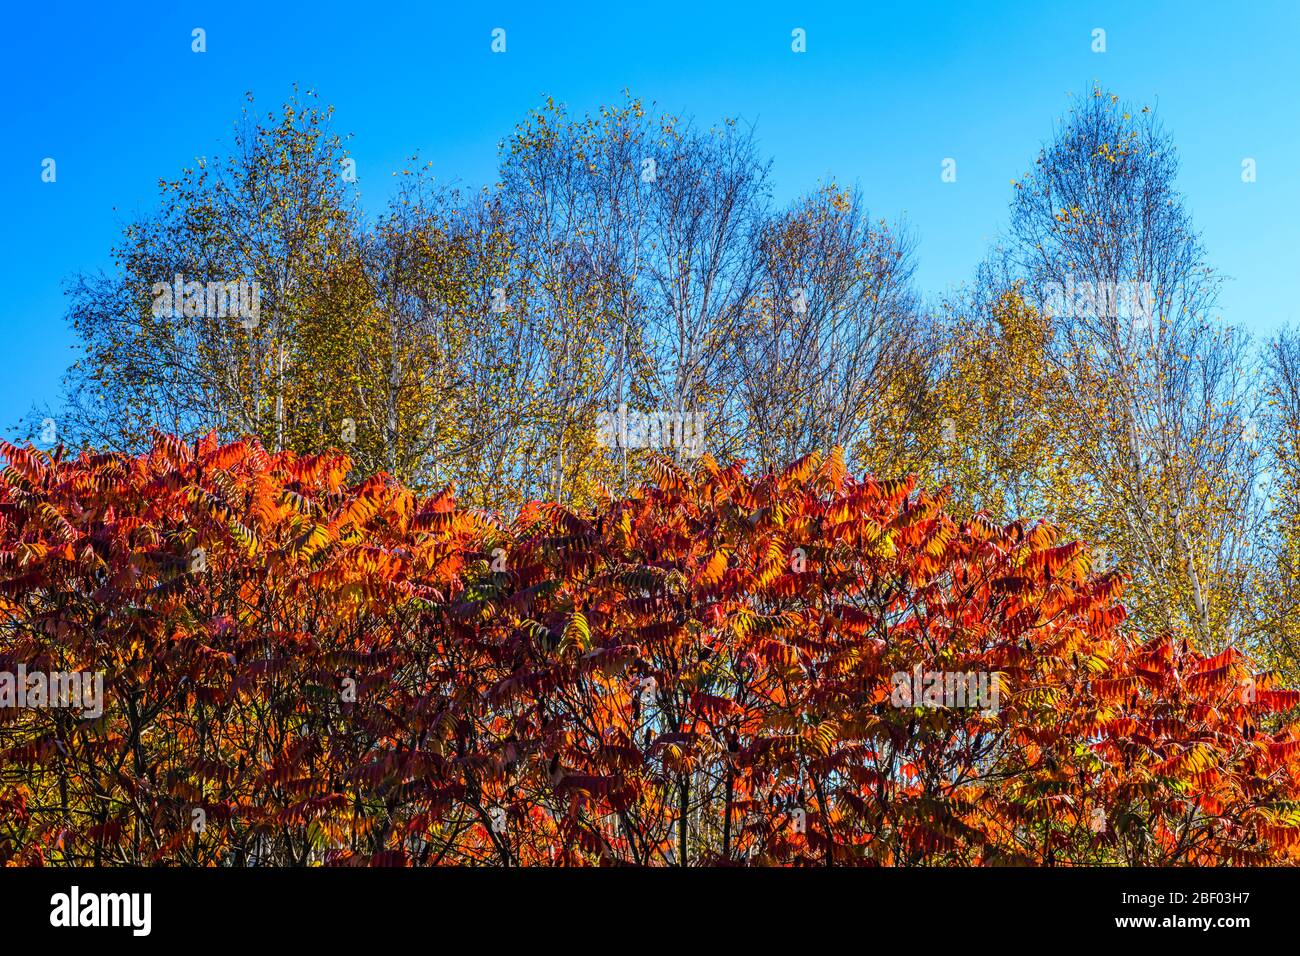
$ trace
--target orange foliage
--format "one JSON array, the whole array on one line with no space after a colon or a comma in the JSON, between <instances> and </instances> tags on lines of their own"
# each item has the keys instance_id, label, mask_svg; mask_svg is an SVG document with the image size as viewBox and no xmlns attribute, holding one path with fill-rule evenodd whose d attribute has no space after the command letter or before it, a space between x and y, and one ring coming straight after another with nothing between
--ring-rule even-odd
<instances>
[{"instance_id":1,"label":"orange foliage","mask_svg":"<svg viewBox=\"0 0 1300 956\"><path fill-rule=\"evenodd\" d=\"M589 515L534 502L512 520L457 509L450 495L421 499L381 475L350 486L346 457L270 454L254 442L187 445L160 435L148 456L88 455L72 460L6 445L0 485L0 670L103 672L103 715L64 708L0 709L0 859L16 864L691 865L1267 864L1300 856L1300 735L1284 719L1300 694L1275 687L1232 648L1210 658L1165 642L1140 645L1124 632L1120 576L1091 574L1085 546L1059 542L1051 527L953 521L944 498L903 481L854 480L838 455L755 477L705 458L691 474L662 461L653 482ZM913 682L928 673L983 678L980 706L912 697Z\"/></svg>"}]
</instances>

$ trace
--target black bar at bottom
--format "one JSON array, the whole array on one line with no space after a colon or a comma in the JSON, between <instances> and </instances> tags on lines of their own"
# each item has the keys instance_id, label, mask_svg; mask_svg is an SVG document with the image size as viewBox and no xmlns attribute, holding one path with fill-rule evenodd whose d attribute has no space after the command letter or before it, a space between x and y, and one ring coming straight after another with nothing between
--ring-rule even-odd
<instances>
[{"instance_id":1,"label":"black bar at bottom","mask_svg":"<svg viewBox=\"0 0 1300 956\"><path fill-rule=\"evenodd\" d=\"M1300 876L1294 869L1080 869L592 870L409 869L76 870L61 869L0 869L0 904L6 944L34 938L88 943L112 939L127 946L201 942L207 945L378 945L413 936L436 947L472 945L473 935L488 945L529 942L545 945L600 939L650 946L689 934L702 943L776 945L772 932L806 934L820 944L837 937L860 944L888 930L931 940L1042 941L1046 932L1080 940L1129 938L1180 941L1194 934L1229 942L1255 930L1280 932L1292 924ZM117 922L116 926L84 926L83 922Z\"/></svg>"}]
</instances>

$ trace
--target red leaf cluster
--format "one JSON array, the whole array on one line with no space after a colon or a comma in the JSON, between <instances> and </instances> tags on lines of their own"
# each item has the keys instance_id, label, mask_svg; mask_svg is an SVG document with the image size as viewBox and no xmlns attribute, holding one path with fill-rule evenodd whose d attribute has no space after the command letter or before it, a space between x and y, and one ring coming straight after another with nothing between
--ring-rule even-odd
<instances>
[{"instance_id":1,"label":"red leaf cluster","mask_svg":"<svg viewBox=\"0 0 1300 956\"><path fill-rule=\"evenodd\" d=\"M943 498L903 481L853 480L839 456L804 458L782 473L756 476L703 459L692 473L662 462L652 483L587 515L534 503L511 521L458 509L449 495L421 498L381 476L350 486L346 457L271 454L254 442L183 444L161 435L148 455L87 454L73 460L7 445L0 483L0 672L103 674L102 713L71 707L0 707L0 859L14 864L347 865L993 865L1290 863L1300 855L1300 736L1286 720L1300 694L1275 687L1233 648L1209 657L1167 642L1139 646L1124 632L1120 576L1092 574L1084 545L1059 542L1053 528L953 521Z\"/></svg>"}]
</instances>

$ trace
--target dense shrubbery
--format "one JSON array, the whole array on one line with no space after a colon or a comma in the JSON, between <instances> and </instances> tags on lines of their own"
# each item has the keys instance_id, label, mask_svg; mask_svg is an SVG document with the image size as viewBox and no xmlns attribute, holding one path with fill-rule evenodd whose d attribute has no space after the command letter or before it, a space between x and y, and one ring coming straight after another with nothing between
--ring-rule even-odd
<instances>
[{"instance_id":1,"label":"dense shrubbery","mask_svg":"<svg viewBox=\"0 0 1300 956\"><path fill-rule=\"evenodd\" d=\"M162 435L148 454L65 457L9 446L0 486L0 671L103 671L103 716L56 708L0 710L0 859L13 863L647 865L1176 864L1292 862L1300 851L1300 736L1283 718L1300 694L1275 688L1232 648L1210 658L1166 640L1139 644L1125 631L1121 574L1093 575L1084 545L1058 542L1052 528L951 518L944 498L906 482L851 478L839 456L804 458L782 473L756 476L703 459L691 473L663 460L652 482L587 514L530 503L511 521L458 508L449 494L421 498L381 475L349 486L347 458L266 452L257 442L188 445ZM896 674L921 671L996 675L996 708L898 706Z\"/></svg>"}]
</instances>

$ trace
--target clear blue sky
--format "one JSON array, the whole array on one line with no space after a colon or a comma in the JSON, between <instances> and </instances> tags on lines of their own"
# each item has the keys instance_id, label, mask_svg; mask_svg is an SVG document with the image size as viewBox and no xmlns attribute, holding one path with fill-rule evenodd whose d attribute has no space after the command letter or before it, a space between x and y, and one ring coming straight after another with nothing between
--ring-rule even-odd
<instances>
[{"instance_id":1,"label":"clear blue sky","mask_svg":"<svg viewBox=\"0 0 1300 956\"><path fill-rule=\"evenodd\" d=\"M73 354L61 285L74 271L105 268L123 222L156 203L156 184L199 156L223 153L249 89L264 113L288 96L294 81L335 105L338 131L350 132L365 204L378 210L403 159L418 150L441 177L475 185L493 180L497 142L547 93L580 112L617 99L623 89L707 124L729 114L754 122L764 151L772 157L777 199L790 199L828 177L861 186L875 216L906 216L919 238L919 286L934 294L967 279L1005 221L1011 180L1024 172L1074 93L1097 80L1126 99L1155 106L1181 150L1181 187L1217 268L1231 278L1222 300L1224 318L1264 336L1300 317L1300 56L1300 2L1002 2L998 3L799 3L752 0L724 11L707 2L603 3L552 10L535 3L268 2L16 3L6 12L0 58L3 95L0 185L7 226L0 235L0 329L0 429L4 433L35 404L57 403L60 379ZM958 160L958 182L941 183L940 164L946 156ZM1257 159L1258 182L1241 183L1242 158ZM494 27L508 31L505 55L489 51ZM807 53L791 53L791 29L807 30ZM207 53L191 53L192 28L207 30ZM57 161L57 183L41 183L41 161ZM1106 29L1107 52L1092 53L1092 30Z\"/></svg>"}]
</instances>

